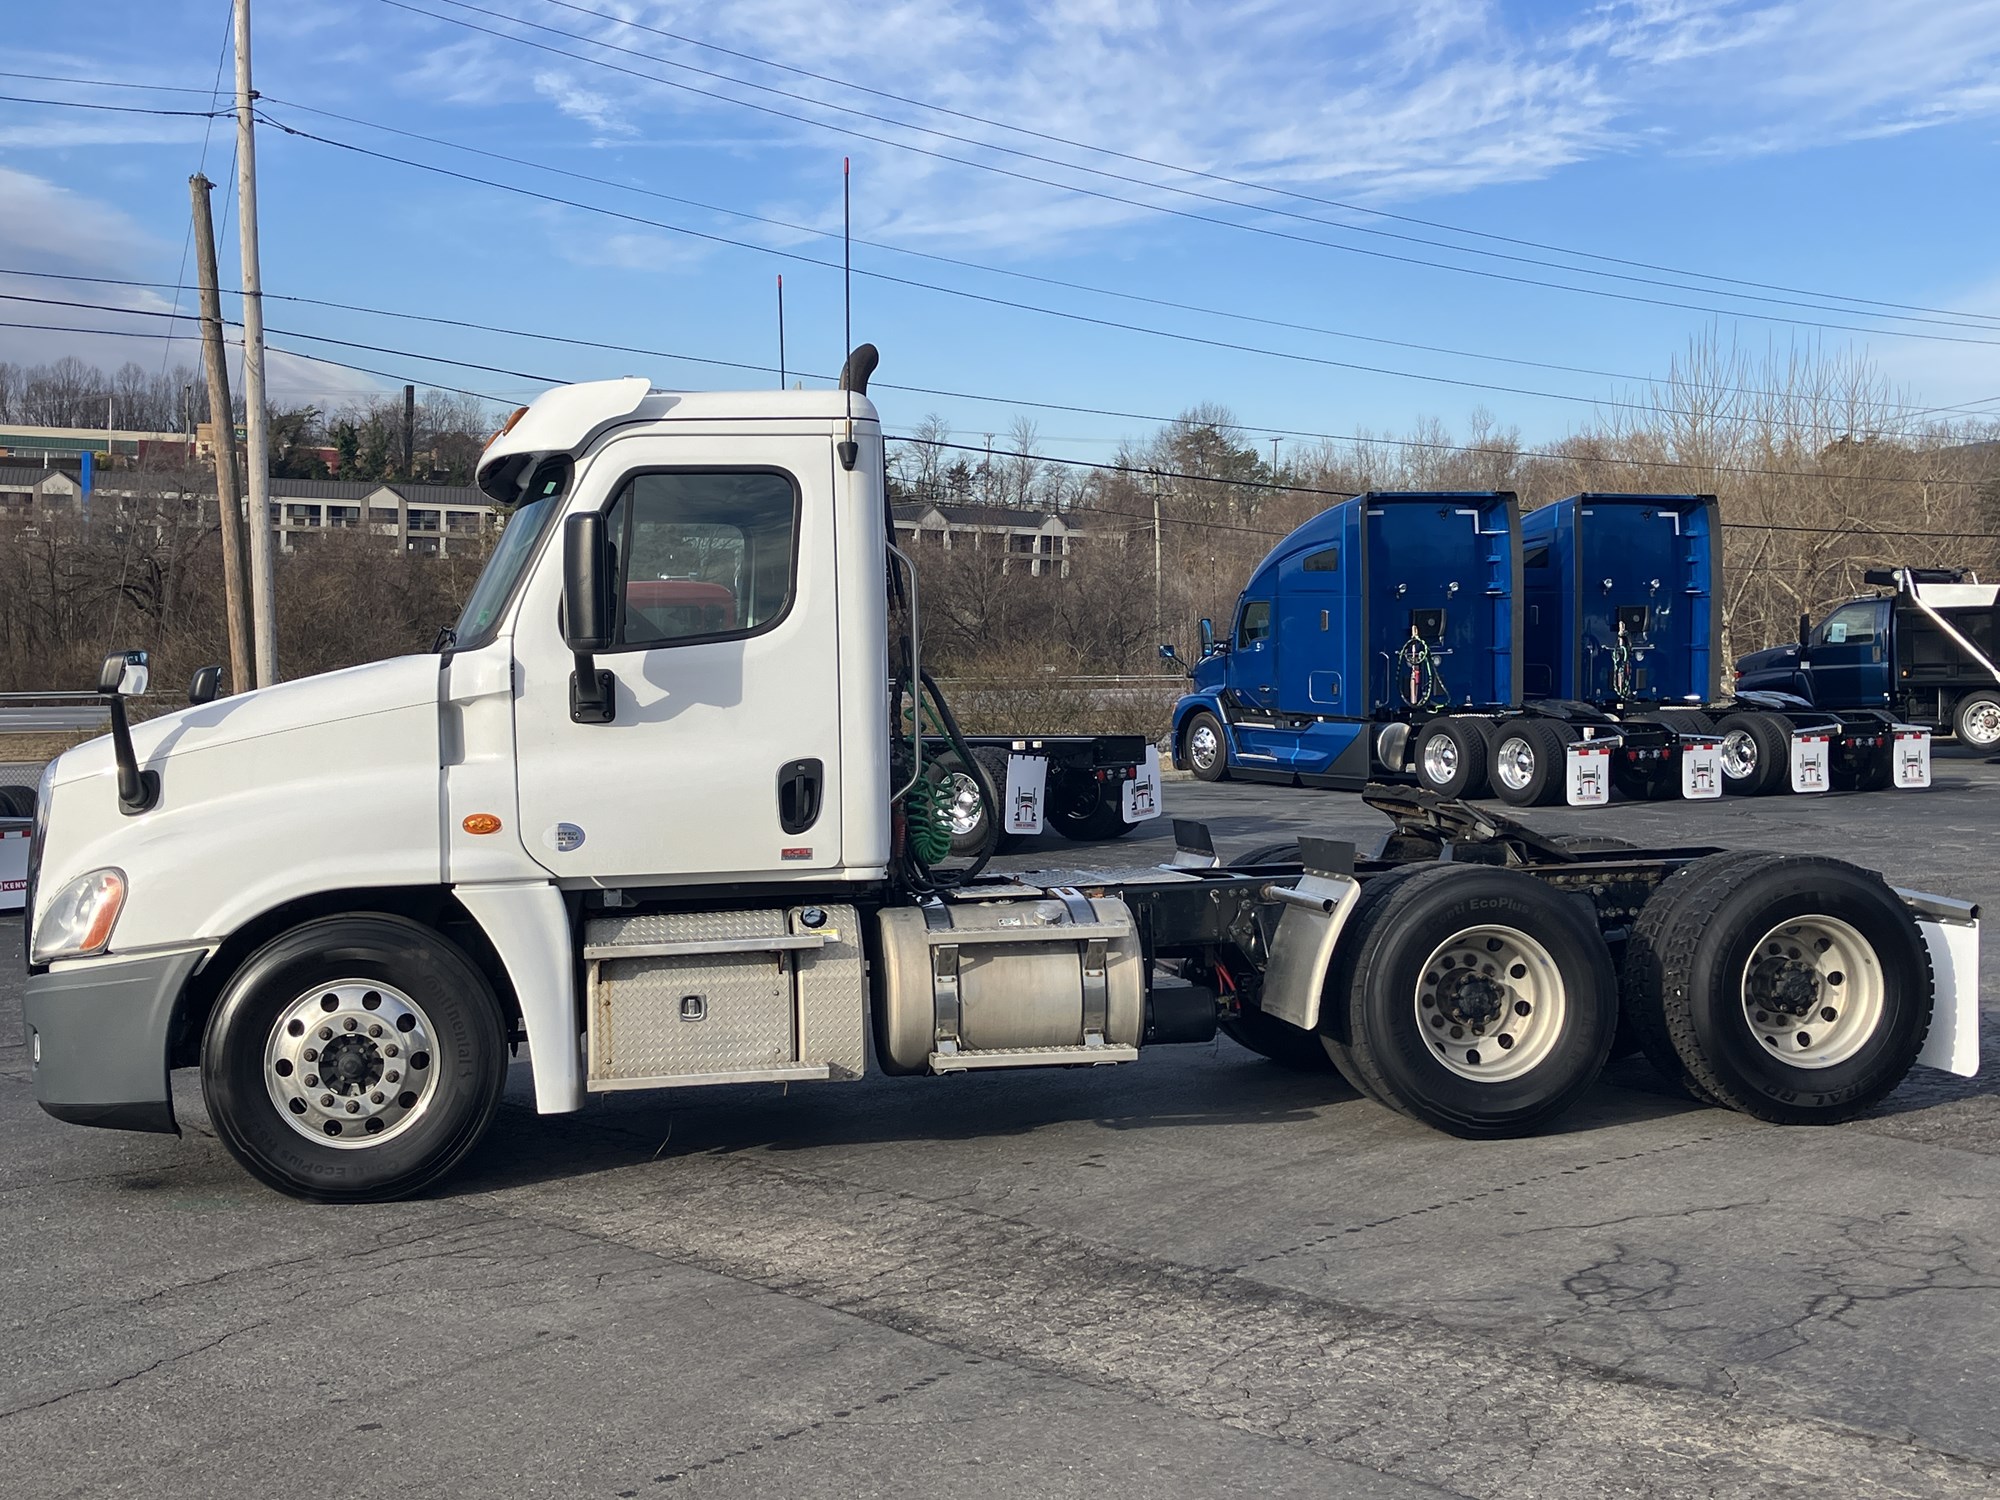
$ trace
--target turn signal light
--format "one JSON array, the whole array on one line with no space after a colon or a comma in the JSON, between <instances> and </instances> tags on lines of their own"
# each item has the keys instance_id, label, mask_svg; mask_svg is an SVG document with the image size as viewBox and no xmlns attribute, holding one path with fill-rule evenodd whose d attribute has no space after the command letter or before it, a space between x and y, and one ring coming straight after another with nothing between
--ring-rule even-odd
<instances>
[{"instance_id":1,"label":"turn signal light","mask_svg":"<svg viewBox=\"0 0 2000 1500\"><path fill-rule=\"evenodd\" d=\"M498 816L488 813L475 813L466 816L462 821L462 829L469 835L488 835L499 831L503 823Z\"/></svg>"},{"instance_id":2,"label":"turn signal light","mask_svg":"<svg viewBox=\"0 0 2000 1500\"><path fill-rule=\"evenodd\" d=\"M529 409L526 405L514 410L499 430L490 438L485 446L489 448L509 433L527 413Z\"/></svg>"}]
</instances>

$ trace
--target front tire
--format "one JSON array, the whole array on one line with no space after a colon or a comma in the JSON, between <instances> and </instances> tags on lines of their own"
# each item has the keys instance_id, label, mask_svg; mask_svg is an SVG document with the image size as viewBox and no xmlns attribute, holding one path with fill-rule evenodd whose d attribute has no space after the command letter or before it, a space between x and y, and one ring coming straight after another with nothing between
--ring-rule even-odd
<instances>
[{"instance_id":1,"label":"front tire","mask_svg":"<svg viewBox=\"0 0 2000 1500\"><path fill-rule=\"evenodd\" d=\"M398 915L357 914L316 920L285 933L254 954L231 979L207 1025L201 1067L205 1099L220 1140L244 1167L267 1185L292 1196L322 1202L377 1202L418 1193L448 1173L483 1136L497 1109L507 1067L504 1018L490 984L459 948L434 931Z\"/></svg>"},{"instance_id":2,"label":"front tire","mask_svg":"<svg viewBox=\"0 0 2000 1500\"><path fill-rule=\"evenodd\" d=\"M1873 873L1824 857L1731 853L1694 861L1664 882L1643 907L1628 944L1624 981L1625 1007L1650 1061L1697 1096L1777 1124L1824 1124L1852 1118L1887 1095L1908 1074L1928 1032L1933 981L1927 946L1904 904Z\"/></svg>"},{"instance_id":3,"label":"front tire","mask_svg":"<svg viewBox=\"0 0 2000 1500\"><path fill-rule=\"evenodd\" d=\"M1959 702L1954 711L1954 732L1960 743L1989 754L2000 747L2000 695L1990 691L1979 691L1968 695Z\"/></svg>"},{"instance_id":4,"label":"front tire","mask_svg":"<svg viewBox=\"0 0 2000 1500\"><path fill-rule=\"evenodd\" d=\"M1227 740L1223 725L1213 714L1205 710L1199 710L1192 715L1183 731L1183 755L1195 777L1205 782L1217 783L1228 779Z\"/></svg>"},{"instance_id":5,"label":"front tire","mask_svg":"<svg viewBox=\"0 0 2000 1500\"><path fill-rule=\"evenodd\" d=\"M1393 1108L1460 1137L1503 1137L1533 1132L1563 1112L1597 1079L1610 1052L1617 1021L1616 983L1607 949L1593 922L1535 877L1509 870L1439 867L1386 878L1386 888L1356 907L1338 952L1325 997L1328 1053L1356 1088Z\"/></svg>"}]
</instances>

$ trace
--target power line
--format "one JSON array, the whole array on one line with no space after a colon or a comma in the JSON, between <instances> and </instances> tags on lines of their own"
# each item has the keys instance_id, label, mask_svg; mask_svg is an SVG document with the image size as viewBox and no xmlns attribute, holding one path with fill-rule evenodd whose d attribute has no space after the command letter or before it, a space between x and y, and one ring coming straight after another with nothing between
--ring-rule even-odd
<instances>
[{"instance_id":1,"label":"power line","mask_svg":"<svg viewBox=\"0 0 2000 1500\"><path fill-rule=\"evenodd\" d=\"M233 112L222 110L198 111L59 100L0 94L0 102L14 102L52 107L155 116L212 119Z\"/></svg>"},{"instance_id":2,"label":"power line","mask_svg":"<svg viewBox=\"0 0 2000 1500\"><path fill-rule=\"evenodd\" d=\"M601 58L580 54L396 0L378 0L384 5L516 44L744 108L961 165L1141 209L1358 255L1586 295L1816 327L1847 327L1746 310L1674 302L1601 288L1576 286L1346 244L1145 201L979 161L840 126L675 80L648 75ZM1406 239L1415 238L1205 193L1002 146L779 89L458 0L436 0L442 4L765 93L887 125L1141 187L1338 230ZM1651 278L1570 266L1470 247L1441 246L1449 250L1688 292L1711 291ZM1853 315L1857 310L1747 293L1719 292L1733 298ZM1874 315L1897 321L1992 329L1992 323L1965 324L1952 319L1886 313ZM1926 337L1900 329L1851 329L1900 337Z\"/></svg>"},{"instance_id":3,"label":"power line","mask_svg":"<svg viewBox=\"0 0 2000 1500\"><path fill-rule=\"evenodd\" d=\"M1221 351L1462 388L1616 408L1650 414L1697 415L1673 406L1554 392L1421 373L1239 343L1038 305L856 267L854 274L882 282L1105 329L1136 334ZM260 112L259 118L284 133L338 149L487 188L755 252L832 271L842 269L836 263L730 236L691 228L380 151L306 131ZM2000 345L2000 340L1955 340Z\"/></svg>"},{"instance_id":4,"label":"power line","mask_svg":"<svg viewBox=\"0 0 2000 1500\"><path fill-rule=\"evenodd\" d=\"M946 265L1068 290L1291 331L1450 356L1650 385L1662 383L1658 377L1431 345L1217 308L1089 284L858 237L855 244ZM267 95L265 102L436 146L604 187L825 239L841 238L835 231L657 191L634 183L625 183L383 123ZM1752 387L1719 387L1728 394L1760 397L1783 396L1782 392ZM1915 410L1909 403L1892 403L1900 410ZM1592 398L1562 396L1556 399L1583 400ZM1925 413L1953 408L1922 408Z\"/></svg>"},{"instance_id":5,"label":"power line","mask_svg":"<svg viewBox=\"0 0 2000 1500\"><path fill-rule=\"evenodd\" d=\"M1708 464L1626 457L1593 459L1535 450L1483 447L1420 440L1290 429L1271 423L1206 423L1222 430L1271 434L1358 446L1377 445L1522 460L1619 464L1631 467L1759 477L1968 486L1982 483L1977 479L1888 475L1865 476L1720 463ZM433 323L506 336L694 363L713 364L768 375L774 367L748 362L723 361L669 351L579 339L572 337L300 297L284 300L397 319ZM875 388L905 393L1174 426L1185 419L1099 407L876 381ZM555 384L569 383L565 378L356 343L347 346ZM157 318L173 316L155 311L0 293L0 298ZM78 277L70 278L152 288L165 284ZM278 330L289 337L320 338L293 330ZM829 380L822 372L798 371L810 379ZM53 277L58 273L20 273Z\"/></svg>"},{"instance_id":6,"label":"power line","mask_svg":"<svg viewBox=\"0 0 2000 1500\"><path fill-rule=\"evenodd\" d=\"M543 0L547 4L688 45L898 103L1083 151L1234 186L1356 213L1560 254L1691 278L1904 310L1990 320L2000 319L2000 315L1958 311L1774 284L1593 252L1431 220L1218 173L1085 142L898 94L792 65L563 0ZM1457 251L1481 254L1473 249L1415 237L1400 237ZM1375 232L1360 226L1340 225L1357 233Z\"/></svg>"}]
</instances>

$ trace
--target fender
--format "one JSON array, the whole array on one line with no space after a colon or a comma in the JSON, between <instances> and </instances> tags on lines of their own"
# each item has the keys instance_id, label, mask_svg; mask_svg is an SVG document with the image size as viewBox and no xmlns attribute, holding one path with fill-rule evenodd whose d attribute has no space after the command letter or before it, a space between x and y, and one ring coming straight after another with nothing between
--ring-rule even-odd
<instances>
[{"instance_id":1,"label":"fender","mask_svg":"<svg viewBox=\"0 0 2000 1500\"><path fill-rule=\"evenodd\" d=\"M566 906L557 888L550 882L498 882L457 885L453 892L481 927L511 976L528 1038L537 1112L547 1114L578 1111L586 1101L578 1010L574 944Z\"/></svg>"},{"instance_id":2,"label":"fender","mask_svg":"<svg viewBox=\"0 0 2000 1500\"><path fill-rule=\"evenodd\" d=\"M1175 769L1189 770L1183 750L1183 735L1187 720L1194 712L1205 709L1214 715L1223 726L1227 757L1232 764L1237 756L1229 716L1222 705L1220 688L1207 688L1183 695L1177 701L1171 715L1169 743L1171 763Z\"/></svg>"}]
</instances>

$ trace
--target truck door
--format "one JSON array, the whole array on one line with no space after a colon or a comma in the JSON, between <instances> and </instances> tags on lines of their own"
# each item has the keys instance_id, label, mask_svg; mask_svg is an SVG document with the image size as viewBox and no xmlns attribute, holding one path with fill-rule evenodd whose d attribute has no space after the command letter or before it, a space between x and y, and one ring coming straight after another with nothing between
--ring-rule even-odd
<instances>
[{"instance_id":1,"label":"truck door","mask_svg":"<svg viewBox=\"0 0 2000 1500\"><path fill-rule=\"evenodd\" d=\"M834 868L841 860L840 708L831 442L824 436L734 437L679 435L621 438L597 456L578 484L578 500L603 510L614 559L615 643L594 661L614 679L614 718L610 724L572 722L568 687L575 663L559 632L560 538L524 600L514 639L521 680L515 706L520 830L530 854L559 876L606 881L772 875ZM746 445L762 462L745 465Z\"/></svg>"},{"instance_id":2,"label":"truck door","mask_svg":"<svg viewBox=\"0 0 2000 1500\"><path fill-rule=\"evenodd\" d=\"M1889 658L1889 599L1856 600L1835 608L1813 632L1808 663L1814 701L1822 707L1855 708L1882 706L1889 702L1892 670Z\"/></svg>"},{"instance_id":3,"label":"truck door","mask_svg":"<svg viewBox=\"0 0 2000 1500\"><path fill-rule=\"evenodd\" d=\"M1245 597L1239 606L1230 656L1230 683L1239 699L1252 708L1268 711L1276 709L1276 656L1272 635L1273 603L1269 598L1257 599Z\"/></svg>"}]
</instances>

